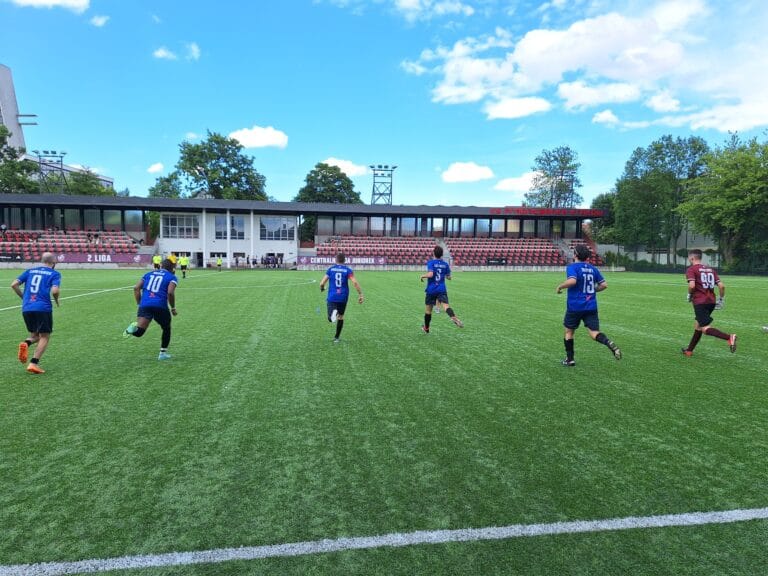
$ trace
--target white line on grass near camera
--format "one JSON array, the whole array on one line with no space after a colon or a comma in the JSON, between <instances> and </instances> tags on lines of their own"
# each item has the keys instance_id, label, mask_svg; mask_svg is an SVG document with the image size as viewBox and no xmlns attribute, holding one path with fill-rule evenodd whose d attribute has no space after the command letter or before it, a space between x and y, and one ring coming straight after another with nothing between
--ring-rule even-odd
<instances>
[{"instance_id":1,"label":"white line on grass near camera","mask_svg":"<svg viewBox=\"0 0 768 576\"><path fill-rule=\"evenodd\" d=\"M637 529L696 526L700 525L729 523L768 519L768 508L757 508L710 512L702 512L595 520L588 520L539 524L524 524L496 527L394 533L368 537L352 537L250 547L215 549L204 551L178 552L150 555L141 555L67 562L52 562L17 565L0 565L0 576L53 576L101 572L117 570L219 563L236 560L252 560L279 557L288 557L355 550L443 543L509 539L513 538Z\"/></svg>"}]
</instances>

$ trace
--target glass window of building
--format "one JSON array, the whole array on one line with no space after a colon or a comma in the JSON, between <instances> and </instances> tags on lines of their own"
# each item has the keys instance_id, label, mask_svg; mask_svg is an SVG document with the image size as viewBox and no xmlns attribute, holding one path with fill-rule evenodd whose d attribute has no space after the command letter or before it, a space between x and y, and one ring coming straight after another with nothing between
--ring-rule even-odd
<instances>
[{"instance_id":1,"label":"glass window of building","mask_svg":"<svg viewBox=\"0 0 768 576\"><path fill-rule=\"evenodd\" d=\"M475 220L471 218L462 218L461 221L461 237L473 237L474 235L475 224Z\"/></svg>"},{"instance_id":2,"label":"glass window of building","mask_svg":"<svg viewBox=\"0 0 768 576\"><path fill-rule=\"evenodd\" d=\"M65 221L64 228L67 230L80 230L81 227L80 222L80 213L79 209L64 209L64 217Z\"/></svg>"},{"instance_id":3,"label":"glass window of building","mask_svg":"<svg viewBox=\"0 0 768 576\"><path fill-rule=\"evenodd\" d=\"M384 217L370 217L370 236L383 236L384 232Z\"/></svg>"},{"instance_id":4,"label":"glass window of building","mask_svg":"<svg viewBox=\"0 0 768 576\"><path fill-rule=\"evenodd\" d=\"M227 239L227 219L226 215L215 215L215 239Z\"/></svg>"},{"instance_id":5,"label":"glass window of building","mask_svg":"<svg viewBox=\"0 0 768 576\"><path fill-rule=\"evenodd\" d=\"M317 234L321 236L329 236L333 235L333 216L319 216L317 220Z\"/></svg>"},{"instance_id":6,"label":"glass window of building","mask_svg":"<svg viewBox=\"0 0 768 576\"><path fill-rule=\"evenodd\" d=\"M416 235L416 218L410 217L402 217L401 220L401 236L406 236L411 237Z\"/></svg>"},{"instance_id":7,"label":"glass window of building","mask_svg":"<svg viewBox=\"0 0 768 576\"><path fill-rule=\"evenodd\" d=\"M564 232L563 237L567 239L573 239L577 237L577 221L573 220L566 220L564 223Z\"/></svg>"},{"instance_id":8,"label":"glass window of building","mask_svg":"<svg viewBox=\"0 0 768 576\"><path fill-rule=\"evenodd\" d=\"M488 238L490 231L490 219L481 218L476 220L476 236L482 238Z\"/></svg>"},{"instance_id":9,"label":"glass window of building","mask_svg":"<svg viewBox=\"0 0 768 576\"><path fill-rule=\"evenodd\" d=\"M335 220L335 234L347 236L351 234L351 218L346 216L337 216Z\"/></svg>"},{"instance_id":10,"label":"glass window of building","mask_svg":"<svg viewBox=\"0 0 768 576\"><path fill-rule=\"evenodd\" d=\"M356 236L368 236L368 219L365 217L353 217L352 230L352 234Z\"/></svg>"},{"instance_id":11,"label":"glass window of building","mask_svg":"<svg viewBox=\"0 0 768 576\"><path fill-rule=\"evenodd\" d=\"M241 215L231 215L230 218L230 238L233 239L241 240L245 239L245 217Z\"/></svg>"},{"instance_id":12,"label":"glass window of building","mask_svg":"<svg viewBox=\"0 0 768 576\"><path fill-rule=\"evenodd\" d=\"M104 228L105 230L114 231L120 231L122 228L121 212L118 210L103 210Z\"/></svg>"},{"instance_id":13,"label":"glass window of building","mask_svg":"<svg viewBox=\"0 0 768 576\"><path fill-rule=\"evenodd\" d=\"M502 219L493 219L491 222L491 237L503 237L505 230L505 221Z\"/></svg>"},{"instance_id":14,"label":"glass window of building","mask_svg":"<svg viewBox=\"0 0 768 576\"><path fill-rule=\"evenodd\" d=\"M197 215L174 215L164 214L162 218L162 236L165 238L199 238L199 221Z\"/></svg>"},{"instance_id":15,"label":"glass window of building","mask_svg":"<svg viewBox=\"0 0 768 576\"><path fill-rule=\"evenodd\" d=\"M515 238L520 236L520 220L516 219L507 220L506 226L506 230L507 236Z\"/></svg>"},{"instance_id":16,"label":"glass window of building","mask_svg":"<svg viewBox=\"0 0 768 576\"><path fill-rule=\"evenodd\" d=\"M84 212L84 228L87 230L100 230L101 226L100 215L100 211L97 209L85 209Z\"/></svg>"},{"instance_id":17,"label":"glass window of building","mask_svg":"<svg viewBox=\"0 0 768 576\"><path fill-rule=\"evenodd\" d=\"M296 229L295 219L290 217L260 217L260 240L295 240L295 227Z\"/></svg>"},{"instance_id":18,"label":"glass window of building","mask_svg":"<svg viewBox=\"0 0 768 576\"><path fill-rule=\"evenodd\" d=\"M124 212L125 224L125 230L129 232L144 232L143 219L143 212L139 210L128 210ZM197 215L192 217L197 221Z\"/></svg>"},{"instance_id":19,"label":"glass window of building","mask_svg":"<svg viewBox=\"0 0 768 576\"><path fill-rule=\"evenodd\" d=\"M539 220L537 230L537 237L542 238L549 238L550 232L550 221L546 220Z\"/></svg>"},{"instance_id":20,"label":"glass window of building","mask_svg":"<svg viewBox=\"0 0 768 576\"><path fill-rule=\"evenodd\" d=\"M432 235L436 237L440 237L443 235L444 225L444 218L432 218Z\"/></svg>"},{"instance_id":21,"label":"glass window of building","mask_svg":"<svg viewBox=\"0 0 768 576\"><path fill-rule=\"evenodd\" d=\"M535 220L529 219L525 219L527 220L523 220L523 237L527 238L531 238L535 236L536 224Z\"/></svg>"}]
</instances>

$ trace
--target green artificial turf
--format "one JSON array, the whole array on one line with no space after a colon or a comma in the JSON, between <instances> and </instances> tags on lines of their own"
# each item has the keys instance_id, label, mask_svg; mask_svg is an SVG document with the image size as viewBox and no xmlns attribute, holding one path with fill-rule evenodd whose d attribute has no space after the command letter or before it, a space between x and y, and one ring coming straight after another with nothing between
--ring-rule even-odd
<instances>
[{"instance_id":1,"label":"green artificial turf","mask_svg":"<svg viewBox=\"0 0 768 576\"><path fill-rule=\"evenodd\" d=\"M363 305L349 301L341 343L335 344L318 283L323 272L245 271L194 271L178 286L170 361L157 361L161 329L153 324L143 338L123 338L121 332L136 315L131 287L143 272L132 270L62 270L62 306L54 311L55 332L42 362L46 375L29 375L16 358L16 347L25 334L17 297L7 287L0 297L0 566L239 547L428 530L455 529L767 507L768 334L762 333L768 284L764 278L727 277L726 309L715 313L715 327L739 334L739 351L731 355L725 341L705 336L690 359L679 354L692 334L693 316L682 275L605 273L610 288L599 294L601 328L625 353L619 363L581 327L576 334L576 368L562 368L564 295L554 293L563 273L456 273L448 285L451 304L466 326L458 330L444 314L433 316L431 334L422 334L423 289L418 272L356 272L367 298ZM754 574L762 570L768 521L724 525L651 529L404 547L130 571L141 576L165 574ZM19 271L0 270L0 285L8 286Z\"/></svg>"}]
</instances>

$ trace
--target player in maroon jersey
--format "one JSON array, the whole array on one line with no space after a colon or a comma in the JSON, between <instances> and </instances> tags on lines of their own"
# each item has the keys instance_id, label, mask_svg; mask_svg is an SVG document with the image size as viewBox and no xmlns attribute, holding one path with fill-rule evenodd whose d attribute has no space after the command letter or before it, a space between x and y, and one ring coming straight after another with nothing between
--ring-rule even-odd
<instances>
[{"instance_id":1,"label":"player in maroon jersey","mask_svg":"<svg viewBox=\"0 0 768 576\"><path fill-rule=\"evenodd\" d=\"M701 263L702 257L702 251L698 249L689 250L688 259L691 265L686 271L686 278L688 282L688 299L693 305L695 316L694 332L688 347L681 350L685 356L691 356L702 335L705 334L728 341L729 348L732 353L736 351L737 334L727 334L712 326L713 320L711 314L713 310L722 309L724 305L725 286L714 269ZM719 292L719 298L715 298L715 286Z\"/></svg>"}]
</instances>

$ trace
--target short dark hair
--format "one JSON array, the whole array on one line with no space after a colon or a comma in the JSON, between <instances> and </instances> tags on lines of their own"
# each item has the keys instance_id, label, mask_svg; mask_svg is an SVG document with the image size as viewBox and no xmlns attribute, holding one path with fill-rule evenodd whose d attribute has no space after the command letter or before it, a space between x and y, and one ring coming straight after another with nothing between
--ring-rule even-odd
<instances>
[{"instance_id":1,"label":"short dark hair","mask_svg":"<svg viewBox=\"0 0 768 576\"><path fill-rule=\"evenodd\" d=\"M162 261L161 266L164 269L168 271L173 271L174 267L173 263L169 258L168 260L167 258Z\"/></svg>"},{"instance_id":2,"label":"short dark hair","mask_svg":"<svg viewBox=\"0 0 768 576\"><path fill-rule=\"evenodd\" d=\"M343 252L339 252L336 256L336 263L342 264L346 262L346 257L344 253Z\"/></svg>"},{"instance_id":3,"label":"short dark hair","mask_svg":"<svg viewBox=\"0 0 768 576\"><path fill-rule=\"evenodd\" d=\"M577 244L574 249L577 257L580 261L584 261L588 260L591 255L591 252L588 246L584 244Z\"/></svg>"},{"instance_id":4,"label":"short dark hair","mask_svg":"<svg viewBox=\"0 0 768 576\"><path fill-rule=\"evenodd\" d=\"M702 250L698 249L691 249L687 252L689 256L693 256L700 260L703 258L703 254Z\"/></svg>"},{"instance_id":5,"label":"short dark hair","mask_svg":"<svg viewBox=\"0 0 768 576\"><path fill-rule=\"evenodd\" d=\"M443 249L441 246L437 245L434 248L433 253L436 258L441 258L443 254Z\"/></svg>"}]
</instances>

